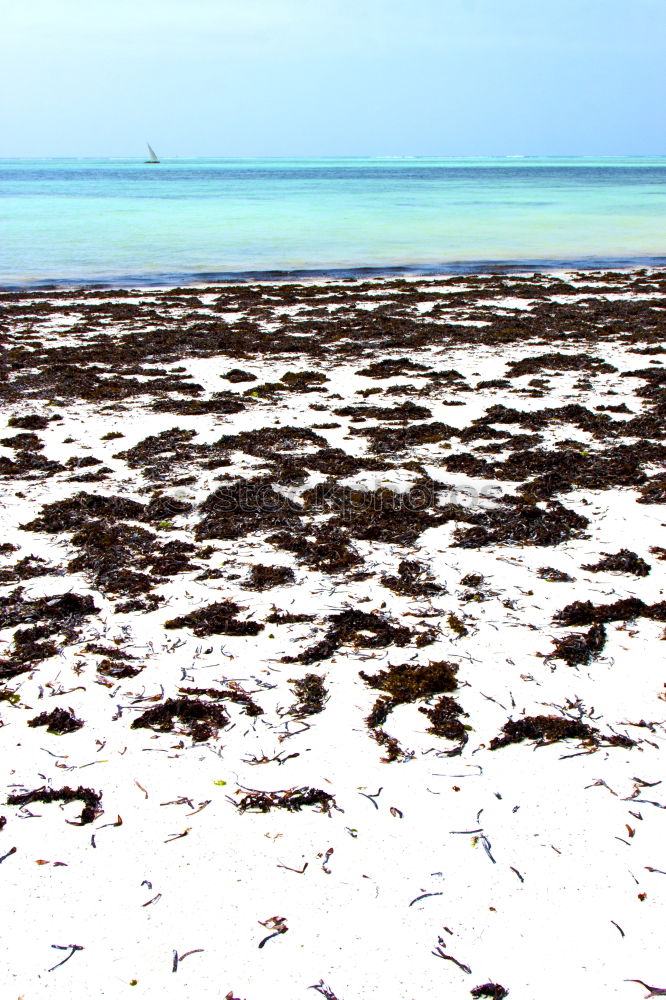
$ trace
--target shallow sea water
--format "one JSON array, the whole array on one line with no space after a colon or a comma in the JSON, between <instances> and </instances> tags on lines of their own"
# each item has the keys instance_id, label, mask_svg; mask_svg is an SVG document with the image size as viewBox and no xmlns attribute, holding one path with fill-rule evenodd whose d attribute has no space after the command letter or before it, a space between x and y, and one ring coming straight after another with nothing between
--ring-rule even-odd
<instances>
[{"instance_id":1,"label":"shallow sea water","mask_svg":"<svg viewBox=\"0 0 666 1000\"><path fill-rule=\"evenodd\" d=\"M467 159L176 159L149 166L139 159L0 160L0 286L97 283L169 285L242 276L393 273L403 271L457 272L503 267L626 266L666 263L666 158L590 159L483 158Z\"/></svg>"}]
</instances>

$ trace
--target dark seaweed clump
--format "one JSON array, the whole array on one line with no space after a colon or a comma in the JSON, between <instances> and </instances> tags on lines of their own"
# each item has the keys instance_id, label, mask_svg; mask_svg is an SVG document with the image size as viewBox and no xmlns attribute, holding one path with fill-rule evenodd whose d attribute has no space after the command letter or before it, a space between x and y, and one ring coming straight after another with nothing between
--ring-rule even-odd
<instances>
[{"instance_id":1,"label":"dark seaweed clump","mask_svg":"<svg viewBox=\"0 0 666 1000\"><path fill-rule=\"evenodd\" d=\"M8 421L8 426L14 427L26 430L40 430L48 427L49 422L49 418L36 414L30 414L23 416L13 416ZM50 419L62 419L54 414Z\"/></svg>"},{"instance_id":2,"label":"dark seaweed clump","mask_svg":"<svg viewBox=\"0 0 666 1000\"><path fill-rule=\"evenodd\" d=\"M412 637L412 632L407 626L397 626L375 613L350 609L328 617L329 627L324 638L298 655L282 657L282 662L298 662L310 664L330 657L344 645L352 644L362 648L379 648L394 644L398 646L405 646Z\"/></svg>"},{"instance_id":3,"label":"dark seaweed clump","mask_svg":"<svg viewBox=\"0 0 666 1000\"><path fill-rule=\"evenodd\" d=\"M72 538L72 544L81 550L80 554L70 561L68 567L71 572L88 571L97 586L113 594L135 595L148 592L157 582L150 576L129 567L141 556L151 552L156 541L155 534L138 526L122 523L115 524L100 520L87 523Z\"/></svg>"},{"instance_id":4,"label":"dark seaweed clump","mask_svg":"<svg viewBox=\"0 0 666 1000\"><path fill-rule=\"evenodd\" d=\"M379 733L377 727L384 724L392 711L399 705L404 705L445 692L455 691L458 684L456 677L458 668L455 663L440 662L430 663L426 667L405 663L391 667L376 674L367 674L361 670L360 675L369 686L384 692L388 697L378 698L365 721L375 740L389 749L388 760L398 760L403 755L395 738ZM431 721L434 727L440 722L445 725L446 705L442 704L440 713L435 709Z\"/></svg>"},{"instance_id":5,"label":"dark seaweed clump","mask_svg":"<svg viewBox=\"0 0 666 1000\"><path fill-rule=\"evenodd\" d=\"M397 406L385 407L374 405L356 406L350 405L334 410L334 414L338 416L345 416L360 417L392 421L424 420L432 417L432 412L426 407L407 401Z\"/></svg>"},{"instance_id":6,"label":"dark seaweed clump","mask_svg":"<svg viewBox=\"0 0 666 1000\"><path fill-rule=\"evenodd\" d=\"M290 812L296 812L307 806L315 806L319 812L330 814L331 808L337 808L334 796L320 789L305 786L300 788L295 788L282 792L261 792L253 791L248 793L236 804L240 812L255 811L266 813L273 809L284 809Z\"/></svg>"},{"instance_id":7,"label":"dark seaweed clump","mask_svg":"<svg viewBox=\"0 0 666 1000\"><path fill-rule=\"evenodd\" d=\"M355 374L375 379L384 379L407 375L414 377L422 377L435 374L424 365L407 358L389 359L375 362L360 370Z\"/></svg>"},{"instance_id":8,"label":"dark seaweed clump","mask_svg":"<svg viewBox=\"0 0 666 1000\"><path fill-rule=\"evenodd\" d=\"M0 584L5 584L12 583L47 575L60 575L61 572L58 567L50 565L43 559L33 555L29 555L16 562L13 566L6 568L0 569Z\"/></svg>"},{"instance_id":9,"label":"dark seaweed clump","mask_svg":"<svg viewBox=\"0 0 666 1000\"><path fill-rule=\"evenodd\" d=\"M264 590L279 586L283 586L294 582L295 576L293 569L285 566L271 566L259 564L252 565L248 579L244 583L245 588L256 590Z\"/></svg>"},{"instance_id":10,"label":"dark seaweed clump","mask_svg":"<svg viewBox=\"0 0 666 1000\"><path fill-rule=\"evenodd\" d=\"M54 789L44 787L23 793L14 793L8 796L7 804L22 806L37 802L46 804L54 802L69 803L75 801L81 801L84 805L80 818L80 825L85 825L93 822L101 813L101 801L102 795L92 789L79 786L76 790L66 786L61 789Z\"/></svg>"},{"instance_id":11,"label":"dark seaweed clump","mask_svg":"<svg viewBox=\"0 0 666 1000\"><path fill-rule=\"evenodd\" d=\"M576 580L565 572L552 567L540 567L537 571L537 576L542 579L548 582L573 582Z\"/></svg>"},{"instance_id":12,"label":"dark seaweed clump","mask_svg":"<svg viewBox=\"0 0 666 1000\"><path fill-rule=\"evenodd\" d=\"M410 450L417 447L442 441L447 441L459 434L456 428L439 421L396 427L388 427L382 426L356 429L351 432L370 438L371 442L371 451L375 453L384 454Z\"/></svg>"},{"instance_id":13,"label":"dark seaweed clump","mask_svg":"<svg viewBox=\"0 0 666 1000\"><path fill-rule=\"evenodd\" d=\"M642 487L640 491L641 496L637 499L637 503L646 504L666 504L666 476L662 473L649 479Z\"/></svg>"},{"instance_id":14,"label":"dark seaweed clump","mask_svg":"<svg viewBox=\"0 0 666 1000\"><path fill-rule=\"evenodd\" d=\"M309 672L302 679L289 679L294 686L294 692L297 697L297 702L288 709L288 713L299 719L305 718L322 712L328 693L322 678Z\"/></svg>"},{"instance_id":15,"label":"dark seaweed clump","mask_svg":"<svg viewBox=\"0 0 666 1000\"><path fill-rule=\"evenodd\" d=\"M169 698L161 705L148 709L133 721L131 729L150 728L162 732L172 732L176 719L183 724L189 736L196 742L203 742L216 735L218 730L225 727L229 721L228 715L220 705L212 704L189 698Z\"/></svg>"},{"instance_id":16,"label":"dark seaweed clump","mask_svg":"<svg viewBox=\"0 0 666 1000\"><path fill-rule=\"evenodd\" d=\"M543 370L560 371L583 371L597 373L613 373L617 371L615 367L598 357L592 357L587 354L576 354L551 353L510 362L507 367L507 378L514 378L529 374L537 374Z\"/></svg>"},{"instance_id":17,"label":"dark seaweed clump","mask_svg":"<svg viewBox=\"0 0 666 1000\"><path fill-rule=\"evenodd\" d=\"M460 715L468 717L456 700L445 695L440 697L433 707L420 706L419 711L428 717L431 724L426 731L432 734L456 742L458 746L447 752L447 756L456 756L460 754L468 740L468 735L466 727L460 720Z\"/></svg>"},{"instance_id":18,"label":"dark seaweed clump","mask_svg":"<svg viewBox=\"0 0 666 1000\"><path fill-rule=\"evenodd\" d=\"M73 592L30 600L23 598L23 589L19 587L7 596L0 597L0 628L2 629L17 625L37 623L48 623L54 632L59 625L65 630L70 626L78 623L81 619L99 611L91 595L80 595Z\"/></svg>"},{"instance_id":19,"label":"dark seaweed clump","mask_svg":"<svg viewBox=\"0 0 666 1000\"><path fill-rule=\"evenodd\" d=\"M167 398L155 400L150 408L154 411L186 416L212 414L228 415L234 414L246 409L246 404L233 394L228 391L213 393L212 398L207 400L193 399L173 399Z\"/></svg>"},{"instance_id":20,"label":"dark seaweed clump","mask_svg":"<svg viewBox=\"0 0 666 1000\"><path fill-rule=\"evenodd\" d=\"M381 747L385 749L385 756L381 758L381 763L405 762L413 757L413 752L405 751L401 746L396 738L392 736L382 729L376 728L371 729L371 735L374 741Z\"/></svg>"},{"instance_id":21,"label":"dark seaweed clump","mask_svg":"<svg viewBox=\"0 0 666 1000\"><path fill-rule=\"evenodd\" d=\"M144 669L144 665L136 665L133 661L137 659L126 651L122 651L116 646L112 646L96 643L88 643L84 648L84 652L98 655L103 658L97 663L97 672L114 680L131 678L136 676Z\"/></svg>"},{"instance_id":22,"label":"dark seaweed clump","mask_svg":"<svg viewBox=\"0 0 666 1000\"><path fill-rule=\"evenodd\" d=\"M125 660L116 660L108 658L104 658L97 663L97 671L104 676L117 680L132 678L138 675L144 668L143 666L137 666Z\"/></svg>"},{"instance_id":23,"label":"dark seaweed clump","mask_svg":"<svg viewBox=\"0 0 666 1000\"><path fill-rule=\"evenodd\" d=\"M34 718L27 723L30 728L41 726L47 727L47 732L57 735L61 735L75 732L84 726L84 722L76 717L71 709L68 711L61 708L56 708L50 713L44 712Z\"/></svg>"},{"instance_id":24,"label":"dark seaweed clump","mask_svg":"<svg viewBox=\"0 0 666 1000\"><path fill-rule=\"evenodd\" d=\"M427 666L415 666L411 664L397 665L373 675L361 671L360 675L368 685L386 693L375 702L366 723L375 741L387 748L387 762L406 758L395 738L376 728L384 724L390 713L399 705L406 704L455 690L457 686L457 665L446 661L430 662ZM445 696L440 698L434 707L424 707L420 709L429 719L431 723L428 732L457 742L457 747L448 753L452 756L459 754L467 741L467 733L459 718L463 711L460 705L452 698Z\"/></svg>"},{"instance_id":25,"label":"dark seaweed clump","mask_svg":"<svg viewBox=\"0 0 666 1000\"><path fill-rule=\"evenodd\" d=\"M182 628L191 628L194 634L201 637L216 634L239 636L256 635L264 628L263 624L250 621L239 621L236 616L245 609L230 600L214 603L189 614L166 621L164 627L169 629Z\"/></svg>"},{"instance_id":26,"label":"dark seaweed clump","mask_svg":"<svg viewBox=\"0 0 666 1000\"><path fill-rule=\"evenodd\" d=\"M489 749L494 750L511 744L533 739L539 746L567 739L576 739L585 744L597 746L602 738L606 744L628 748L636 745L628 737L617 735L605 738L601 737L598 731L579 720L573 720L555 716L534 716L516 720L509 720L503 727L502 734L491 741Z\"/></svg>"},{"instance_id":27,"label":"dark seaweed clump","mask_svg":"<svg viewBox=\"0 0 666 1000\"><path fill-rule=\"evenodd\" d=\"M243 688L236 682L230 681L225 689L205 688L179 688L179 693L192 696L205 696L217 701L226 701L242 705L246 716L255 717L264 714L263 710Z\"/></svg>"},{"instance_id":28,"label":"dark seaweed clump","mask_svg":"<svg viewBox=\"0 0 666 1000\"><path fill-rule=\"evenodd\" d=\"M237 539L256 531L283 530L292 531L300 529L299 517L303 509L283 494L275 490L270 477L256 477L248 480L243 479L231 485L222 485L201 504L200 509L204 515L194 531L196 539Z\"/></svg>"},{"instance_id":29,"label":"dark seaweed clump","mask_svg":"<svg viewBox=\"0 0 666 1000\"><path fill-rule=\"evenodd\" d=\"M589 523L588 519L556 501L549 501L544 509L534 503L513 498L511 503L492 510L467 516L463 519L476 525L470 528L457 528L455 532L456 546L466 548L478 548L493 544L505 544L546 546L557 545L573 536L577 536Z\"/></svg>"},{"instance_id":30,"label":"dark seaweed clump","mask_svg":"<svg viewBox=\"0 0 666 1000\"><path fill-rule=\"evenodd\" d=\"M487 983L470 990L471 996L475 998L489 998L489 1000L504 1000L509 995L509 991L501 985L493 983Z\"/></svg>"},{"instance_id":31,"label":"dark seaweed clump","mask_svg":"<svg viewBox=\"0 0 666 1000\"><path fill-rule=\"evenodd\" d=\"M40 662L58 653L58 646L53 642L39 642L60 629L52 623L48 626L35 626L31 628L17 630L13 637L13 649L10 657L0 658L0 682L30 671ZM69 637L73 637L76 632L68 626Z\"/></svg>"},{"instance_id":32,"label":"dark seaweed clump","mask_svg":"<svg viewBox=\"0 0 666 1000\"><path fill-rule=\"evenodd\" d=\"M217 446L230 450L239 450L247 454L270 460L274 459L277 453L293 453L304 447L313 446L327 447L327 440L308 428L295 426L279 426L277 427L267 427L239 433L235 435L224 435L217 441Z\"/></svg>"},{"instance_id":33,"label":"dark seaweed clump","mask_svg":"<svg viewBox=\"0 0 666 1000\"><path fill-rule=\"evenodd\" d=\"M302 613L293 613L280 610L274 607L270 615L266 618L266 622L270 624L291 624L309 622L314 621L316 616L314 615Z\"/></svg>"},{"instance_id":34,"label":"dark seaweed clump","mask_svg":"<svg viewBox=\"0 0 666 1000\"><path fill-rule=\"evenodd\" d=\"M409 545L413 543L425 529L454 520L471 520L461 506L452 504L437 506L437 492L443 487L426 478L415 483L408 491L401 493L383 487L375 491L358 490L336 484L322 483L304 493L302 499L308 512L331 514L334 523L347 529L351 537L359 539Z\"/></svg>"},{"instance_id":35,"label":"dark seaweed clump","mask_svg":"<svg viewBox=\"0 0 666 1000\"><path fill-rule=\"evenodd\" d=\"M586 665L600 654L606 644L606 632L603 624L596 624L585 635L571 634L561 639L554 639L555 648L554 652L550 654L550 658L564 660L569 666L580 665Z\"/></svg>"},{"instance_id":36,"label":"dark seaweed clump","mask_svg":"<svg viewBox=\"0 0 666 1000\"><path fill-rule=\"evenodd\" d=\"M0 442L5 447L24 450L39 450L43 449L44 445L40 437L32 432L26 432L1 439Z\"/></svg>"},{"instance_id":37,"label":"dark seaweed clump","mask_svg":"<svg viewBox=\"0 0 666 1000\"><path fill-rule=\"evenodd\" d=\"M397 576L390 576L386 575L381 577L381 583L386 587L401 595L418 596L427 596L445 592L446 588L433 581L425 565L413 560L403 560L399 563Z\"/></svg>"},{"instance_id":38,"label":"dark seaweed clump","mask_svg":"<svg viewBox=\"0 0 666 1000\"><path fill-rule=\"evenodd\" d=\"M389 697L380 700L387 710L383 720L387 717L389 712L397 705L410 703L422 698L453 691L457 686L456 676L458 668L456 664L444 661L438 661L423 665L404 664L392 666L385 671L381 671L373 675L360 671L360 675L369 686L386 693Z\"/></svg>"},{"instance_id":39,"label":"dark seaweed clump","mask_svg":"<svg viewBox=\"0 0 666 1000\"><path fill-rule=\"evenodd\" d=\"M639 617L643 617L657 621L666 621L666 602L660 602L650 605L645 604L641 599L631 597L604 605L595 605L589 601L576 601L568 605L557 614L554 619L557 624L576 626L607 623L615 621L626 621Z\"/></svg>"},{"instance_id":40,"label":"dark seaweed clump","mask_svg":"<svg viewBox=\"0 0 666 1000\"><path fill-rule=\"evenodd\" d=\"M4 456L0 456L0 476L4 476L19 479L23 478L32 479L42 475L46 477L55 475L57 473L64 471L65 467L59 462L50 460L33 450L17 450L14 461Z\"/></svg>"},{"instance_id":41,"label":"dark seaweed clump","mask_svg":"<svg viewBox=\"0 0 666 1000\"><path fill-rule=\"evenodd\" d=\"M237 368L229 370L225 375L221 377L232 383L252 382L257 380L257 376Z\"/></svg>"},{"instance_id":42,"label":"dark seaweed clump","mask_svg":"<svg viewBox=\"0 0 666 1000\"><path fill-rule=\"evenodd\" d=\"M99 495L81 492L67 499L44 505L39 516L28 523L20 526L24 530L52 533L68 531L80 528L95 518L111 522L129 520L144 522L160 522L172 517L189 512L192 508L191 504L173 497L156 496L146 505L124 497Z\"/></svg>"},{"instance_id":43,"label":"dark seaweed clump","mask_svg":"<svg viewBox=\"0 0 666 1000\"><path fill-rule=\"evenodd\" d=\"M349 536L342 530L334 525L324 524L306 532L296 533L282 531L268 537L267 541L279 548L293 553L299 562L313 569L329 573L343 572L361 562L361 558L354 546L350 544Z\"/></svg>"},{"instance_id":44,"label":"dark seaweed clump","mask_svg":"<svg viewBox=\"0 0 666 1000\"><path fill-rule=\"evenodd\" d=\"M635 553L627 549L622 549L618 552L613 554L605 554L597 564L584 564L581 568L591 572L619 572L630 573L636 576L645 577L650 573L651 566Z\"/></svg>"}]
</instances>

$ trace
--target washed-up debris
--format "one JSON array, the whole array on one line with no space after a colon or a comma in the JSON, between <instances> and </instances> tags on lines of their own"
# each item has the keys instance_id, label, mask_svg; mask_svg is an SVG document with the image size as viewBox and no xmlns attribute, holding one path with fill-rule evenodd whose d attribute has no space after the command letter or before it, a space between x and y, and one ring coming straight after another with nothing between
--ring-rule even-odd
<instances>
[{"instance_id":1,"label":"washed-up debris","mask_svg":"<svg viewBox=\"0 0 666 1000\"><path fill-rule=\"evenodd\" d=\"M380 583L399 594L414 596L427 596L445 592L446 588L433 580L429 573L428 569L425 565L414 560L403 560L399 563L397 576L383 575Z\"/></svg>"},{"instance_id":2,"label":"washed-up debris","mask_svg":"<svg viewBox=\"0 0 666 1000\"><path fill-rule=\"evenodd\" d=\"M463 548L481 548L489 545L505 544L539 546L553 546L578 535L590 524L588 519L556 501L549 501L545 507L512 497L513 502L500 507L461 518L476 525L469 528L457 528L455 532L456 545Z\"/></svg>"},{"instance_id":3,"label":"washed-up debris","mask_svg":"<svg viewBox=\"0 0 666 1000\"><path fill-rule=\"evenodd\" d=\"M268 537L267 541L279 548L293 553L298 561L313 569L331 573L342 572L359 564L362 560L345 531L335 526L322 525L314 528L312 532L279 532Z\"/></svg>"},{"instance_id":4,"label":"washed-up debris","mask_svg":"<svg viewBox=\"0 0 666 1000\"><path fill-rule=\"evenodd\" d=\"M19 587L5 597L0 597L0 628L39 622L51 627L51 633L59 626L66 627L77 623L82 619L98 612L92 596L79 594L72 592L29 600L25 598L23 588Z\"/></svg>"},{"instance_id":5,"label":"washed-up debris","mask_svg":"<svg viewBox=\"0 0 666 1000\"><path fill-rule=\"evenodd\" d=\"M231 681L222 689L211 688L179 687L179 693L191 696L205 696L218 701L226 701L242 705L246 715L256 717L263 714L263 710L243 688L237 682Z\"/></svg>"},{"instance_id":6,"label":"washed-up debris","mask_svg":"<svg viewBox=\"0 0 666 1000\"><path fill-rule=\"evenodd\" d=\"M450 740L457 744L455 748L447 752L448 757L460 755L468 739L467 727L460 720L460 716L468 717L456 700L447 696L441 696L432 708L420 706L419 711L427 716L431 724L426 731L442 738Z\"/></svg>"},{"instance_id":7,"label":"washed-up debris","mask_svg":"<svg viewBox=\"0 0 666 1000\"><path fill-rule=\"evenodd\" d=\"M267 531L279 529L293 531L299 528L302 508L286 496L276 490L270 477L257 477L250 479L241 479L231 485L222 485L201 504L200 509L204 516L196 526L195 533L197 540L218 538L223 539L239 538L256 531Z\"/></svg>"},{"instance_id":8,"label":"washed-up debris","mask_svg":"<svg viewBox=\"0 0 666 1000\"><path fill-rule=\"evenodd\" d=\"M472 997L477 998L489 998L489 1000L504 1000L509 995L509 991L500 984L491 983L487 983L474 988L470 992Z\"/></svg>"},{"instance_id":9,"label":"washed-up debris","mask_svg":"<svg viewBox=\"0 0 666 1000\"><path fill-rule=\"evenodd\" d=\"M175 720L180 722L195 742L205 741L217 734L218 730L225 727L229 722L229 717L221 706L191 698L184 697L180 698L169 698L162 704L146 710L132 722L132 729L150 728L160 732L173 732Z\"/></svg>"},{"instance_id":10,"label":"washed-up debris","mask_svg":"<svg viewBox=\"0 0 666 1000\"><path fill-rule=\"evenodd\" d=\"M68 711L61 708L56 708L49 713L43 712L28 722L28 727L46 726L49 733L57 735L62 735L74 732L78 730L84 726L84 722L76 717L71 709Z\"/></svg>"},{"instance_id":11,"label":"washed-up debris","mask_svg":"<svg viewBox=\"0 0 666 1000\"><path fill-rule=\"evenodd\" d=\"M229 599L222 602L217 602L185 615L166 621L163 627L168 629L191 628L194 634L198 636L206 636L218 634L242 636L243 635L256 635L264 628L264 624L251 621L238 619L237 614L246 609Z\"/></svg>"},{"instance_id":12,"label":"washed-up debris","mask_svg":"<svg viewBox=\"0 0 666 1000\"><path fill-rule=\"evenodd\" d=\"M635 553L627 549L621 549L618 553L604 554L597 564L585 564L580 568L592 572L612 572L629 573L636 576L645 577L650 573L651 566Z\"/></svg>"},{"instance_id":13,"label":"washed-up debris","mask_svg":"<svg viewBox=\"0 0 666 1000\"><path fill-rule=\"evenodd\" d=\"M288 709L288 713L299 719L306 718L322 712L328 696L328 692L321 677L308 672L302 679L290 679L290 683L294 685L294 692L298 698L297 702Z\"/></svg>"},{"instance_id":14,"label":"washed-up debris","mask_svg":"<svg viewBox=\"0 0 666 1000\"><path fill-rule=\"evenodd\" d=\"M329 627L325 637L317 643L296 656L284 656L281 662L299 662L308 664L329 658L344 645L355 645L361 648L379 648L393 644L404 647L411 639L413 633L408 627L395 625L385 618L375 613L351 609L328 617Z\"/></svg>"},{"instance_id":15,"label":"washed-up debris","mask_svg":"<svg viewBox=\"0 0 666 1000\"><path fill-rule=\"evenodd\" d=\"M661 622L666 620L666 600L649 605L638 598L631 597L624 599L620 599L612 603L604 605L595 605L590 601L576 601L568 605L557 614L554 619L557 624L574 626L609 623L615 621L626 621L641 617Z\"/></svg>"},{"instance_id":16,"label":"washed-up debris","mask_svg":"<svg viewBox=\"0 0 666 1000\"><path fill-rule=\"evenodd\" d=\"M56 802L68 803L80 800L84 806L80 818L80 825L85 825L93 822L101 814L101 794L92 789L79 786L76 790L66 786L60 789L47 788L45 787L21 793L13 793L8 796L7 805L25 806L34 803L42 803L46 804Z\"/></svg>"},{"instance_id":17,"label":"washed-up debris","mask_svg":"<svg viewBox=\"0 0 666 1000\"><path fill-rule=\"evenodd\" d=\"M575 579L567 573L558 569L551 567L540 567L537 571L537 576L541 579L545 580L548 582L575 582Z\"/></svg>"},{"instance_id":18,"label":"washed-up debris","mask_svg":"<svg viewBox=\"0 0 666 1000\"><path fill-rule=\"evenodd\" d=\"M606 642L606 632L603 624L595 624L587 634L571 634L559 639L554 639L555 649L549 656L553 659L561 659L571 666L578 665L587 665L602 652Z\"/></svg>"},{"instance_id":19,"label":"washed-up debris","mask_svg":"<svg viewBox=\"0 0 666 1000\"><path fill-rule=\"evenodd\" d=\"M305 786L300 788L294 788L279 792L271 792L251 791L246 794L235 804L240 812L253 811L266 813L274 809L284 809L290 812L297 812L308 806L314 806L317 811L330 814L331 808L337 808L334 796L322 790Z\"/></svg>"},{"instance_id":20,"label":"washed-up debris","mask_svg":"<svg viewBox=\"0 0 666 1000\"><path fill-rule=\"evenodd\" d=\"M518 720L510 720L503 726L502 735L494 738L489 745L491 750L527 740L534 741L541 746L562 740L573 739L589 746L598 746L601 741L605 745L629 748L635 746L634 741L625 736L614 734L605 738L595 729L579 720L553 716L527 716Z\"/></svg>"},{"instance_id":21,"label":"washed-up debris","mask_svg":"<svg viewBox=\"0 0 666 1000\"><path fill-rule=\"evenodd\" d=\"M294 570L286 566L269 566L261 564L254 564L250 569L250 573L244 584L244 588L256 590L264 590L279 586L287 585L294 582L295 578Z\"/></svg>"},{"instance_id":22,"label":"washed-up debris","mask_svg":"<svg viewBox=\"0 0 666 1000\"><path fill-rule=\"evenodd\" d=\"M291 624L309 622L314 621L316 615L301 613L296 613L281 611L274 607L270 615L266 618L266 622L270 624Z\"/></svg>"}]
</instances>

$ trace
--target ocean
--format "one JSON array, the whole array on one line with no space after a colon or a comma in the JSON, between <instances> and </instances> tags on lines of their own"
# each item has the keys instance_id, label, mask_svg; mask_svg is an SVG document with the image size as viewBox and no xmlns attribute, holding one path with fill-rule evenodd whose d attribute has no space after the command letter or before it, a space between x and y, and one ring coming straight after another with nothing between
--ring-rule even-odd
<instances>
[{"instance_id":1,"label":"ocean","mask_svg":"<svg viewBox=\"0 0 666 1000\"><path fill-rule=\"evenodd\" d=\"M248 277L399 274L560 267L621 267L666 264L666 158L514 158L232 159L166 159L158 165L145 165L141 159L0 159L0 286L6 288L51 285L173 285Z\"/></svg>"}]
</instances>

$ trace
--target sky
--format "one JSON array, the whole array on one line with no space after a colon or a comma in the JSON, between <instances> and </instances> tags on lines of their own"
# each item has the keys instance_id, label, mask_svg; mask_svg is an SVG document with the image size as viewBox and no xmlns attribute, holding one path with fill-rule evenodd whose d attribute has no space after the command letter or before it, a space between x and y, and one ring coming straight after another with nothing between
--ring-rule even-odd
<instances>
[{"instance_id":1,"label":"sky","mask_svg":"<svg viewBox=\"0 0 666 1000\"><path fill-rule=\"evenodd\" d=\"M5 0L0 45L0 156L143 156L147 139L162 156L305 156L651 155L666 154L666 0L23 0Z\"/></svg>"}]
</instances>

